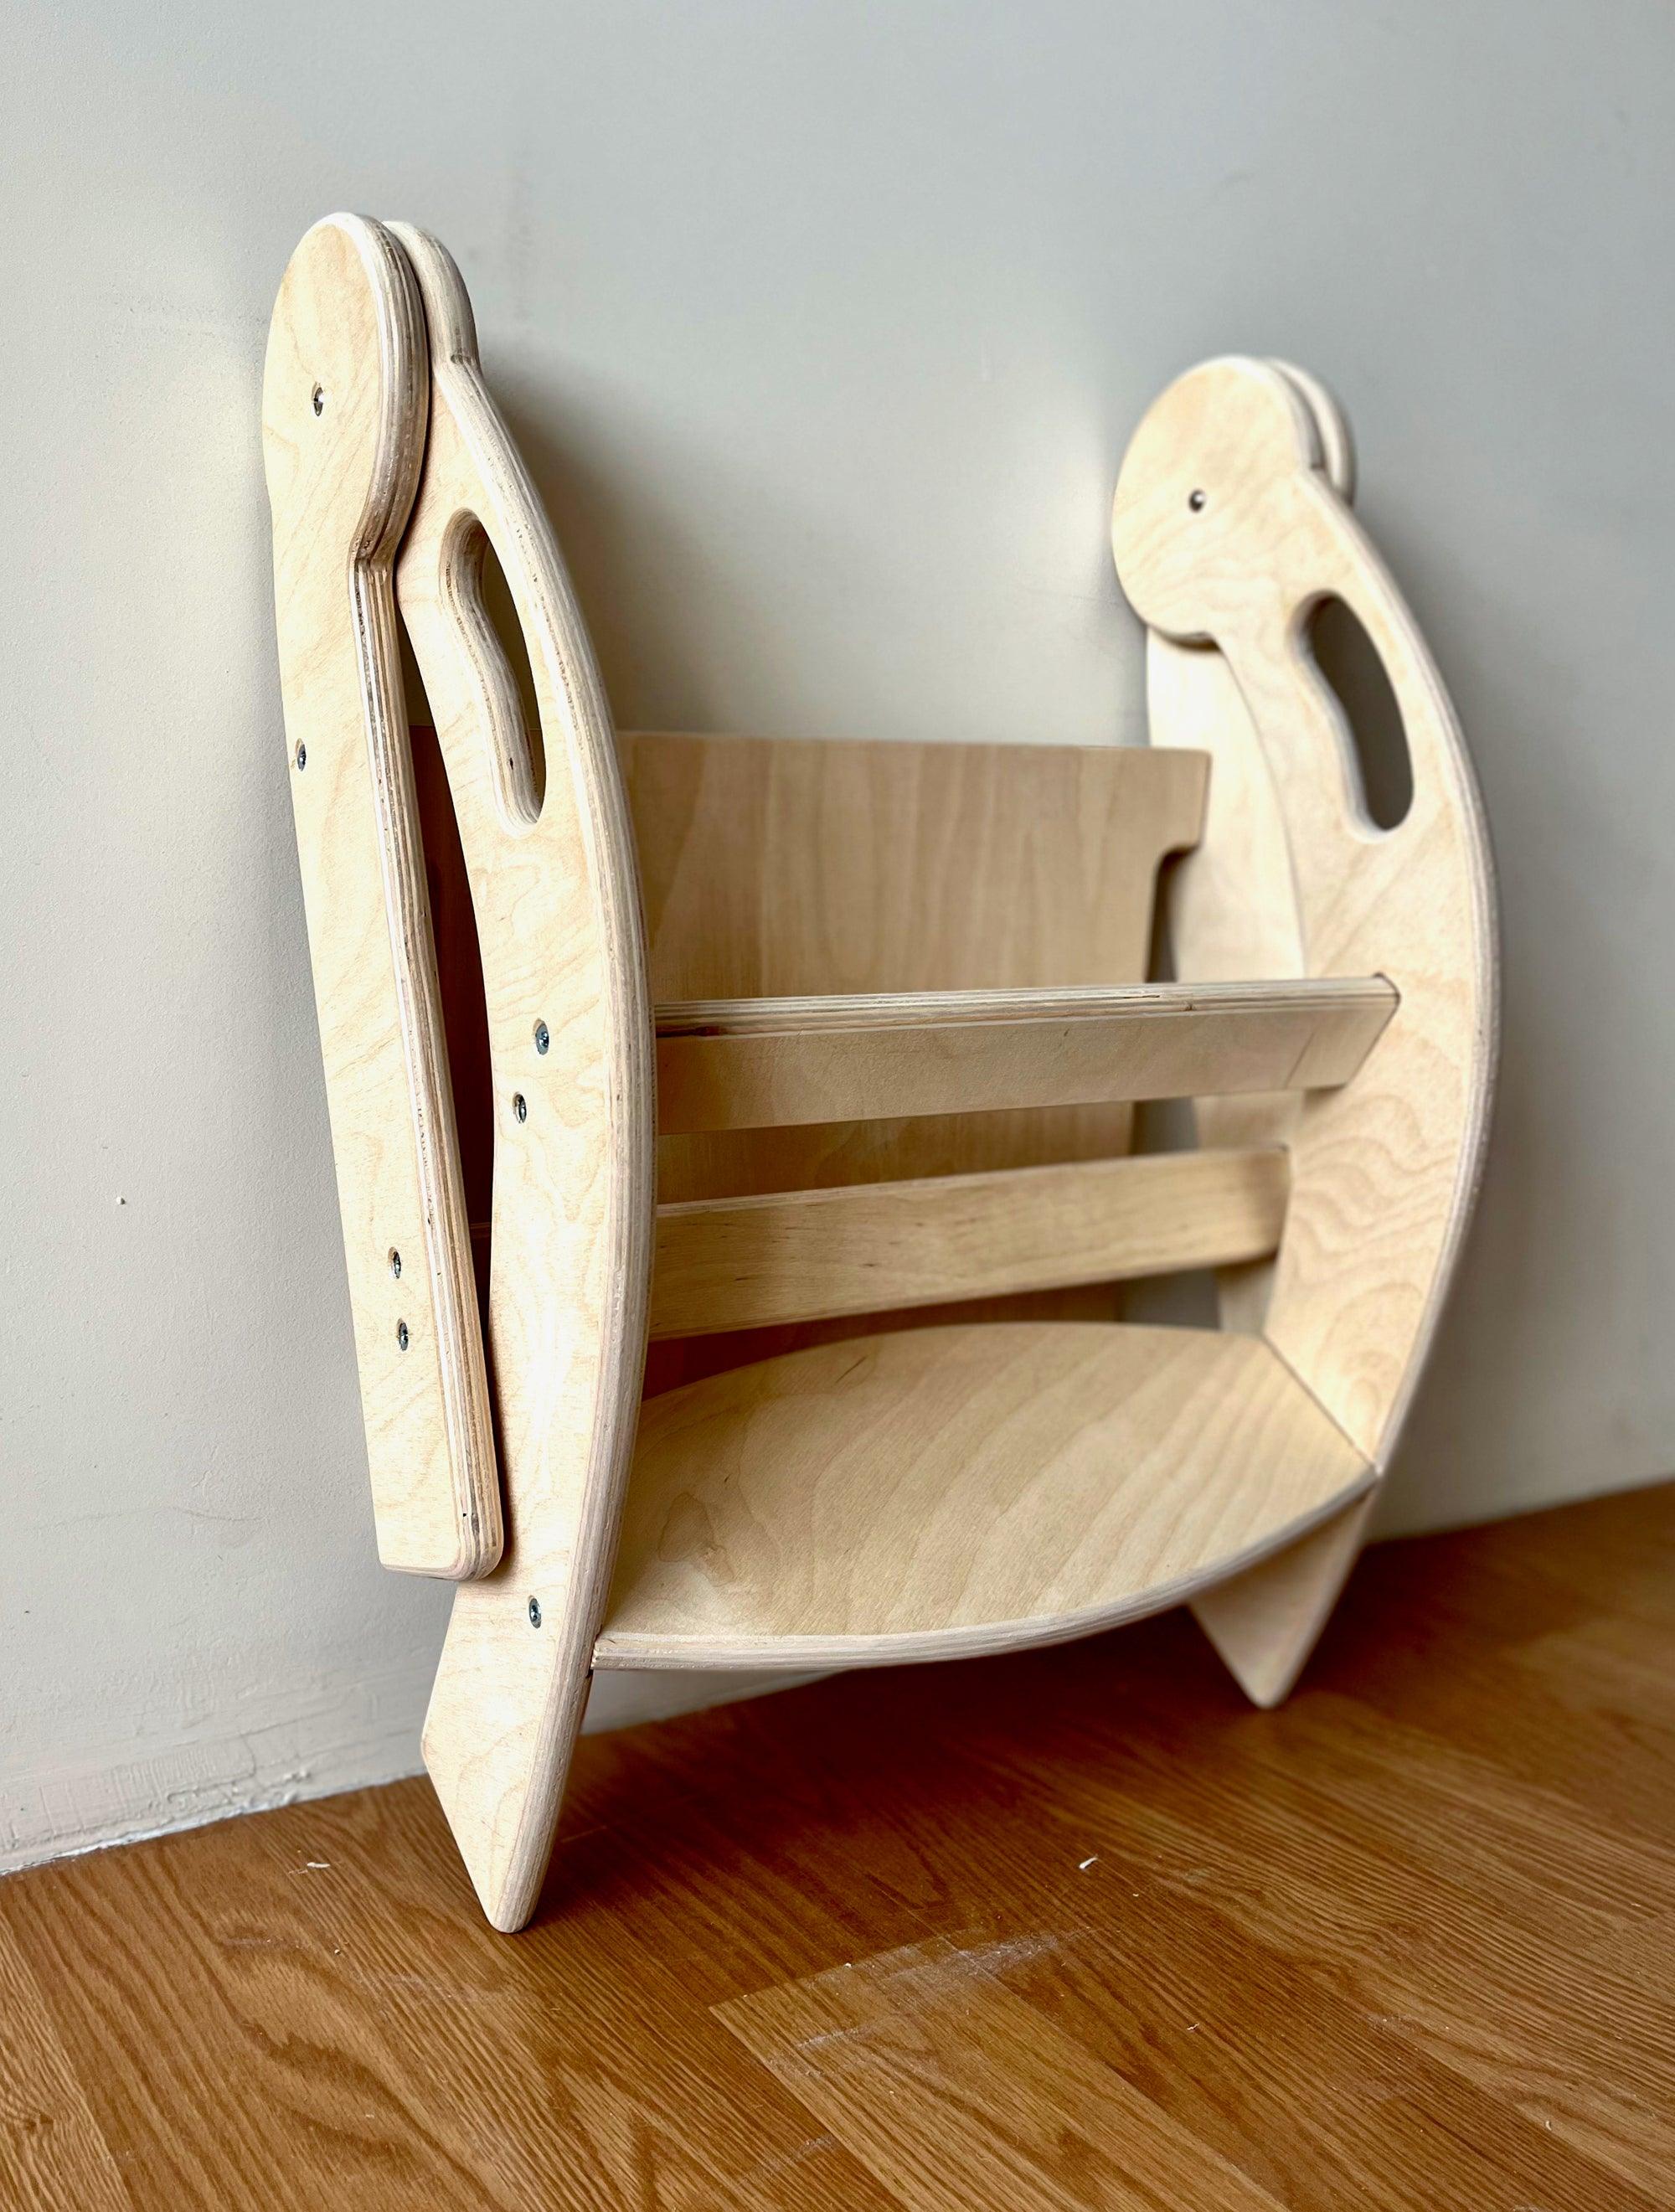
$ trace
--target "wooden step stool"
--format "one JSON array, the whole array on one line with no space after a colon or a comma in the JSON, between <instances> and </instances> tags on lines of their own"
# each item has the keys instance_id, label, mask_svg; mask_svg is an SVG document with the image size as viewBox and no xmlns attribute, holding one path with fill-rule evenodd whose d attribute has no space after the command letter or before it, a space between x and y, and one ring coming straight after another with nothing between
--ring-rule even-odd
<instances>
[{"instance_id":1,"label":"wooden step stool","mask_svg":"<svg viewBox=\"0 0 1675 2212\"><path fill-rule=\"evenodd\" d=\"M816 744L656 734L615 737L588 639L540 501L481 376L470 303L453 262L422 233L339 215L307 234L284 276L270 338L264 413L287 736L381 1559L459 1583L424 1734L425 1759L489 1919L513 1930L534 1911L594 1668L839 1667L993 1652L1081 1634L1188 1600L1237 1678L1262 1703L1284 1695L1343 1583L1431 1339L1479 1176L1496 1039L1496 945L1489 858L1475 784L1447 696L1406 606L1351 515L1348 431L1324 392L1283 364L1224 358L1180 377L1141 423L1116 486L1113 540L1122 584L1150 631L1150 748ZM1400 705L1413 793L1399 827L1369 820L1343 717L1308 653L1304 623L1328 595L1360 619ZM478 948L457 998L444 994L398 651L398 606L428 696L446 783L431 860L458 832ZM1221 1270L1222 1329L1121 1326L1114 1283L1211 1265ZM482 599L485 547L503 569L531 664L539 744ZM1202 1150L1130 1156L1134 1101L1193 1099ZM1168 936L1180 981L1145 981L1160 866L1174 853ZM464 1016L442 1015L476 990L487 1110L470 1126ZM493 1156L482 1318L468 1197Z\"/></svg>"}]
</instances>

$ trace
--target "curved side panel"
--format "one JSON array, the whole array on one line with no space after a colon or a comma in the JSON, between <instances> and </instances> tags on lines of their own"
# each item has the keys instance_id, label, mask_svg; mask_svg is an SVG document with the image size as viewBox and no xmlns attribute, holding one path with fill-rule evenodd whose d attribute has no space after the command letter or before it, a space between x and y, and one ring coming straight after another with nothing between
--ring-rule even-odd
<instances>
[{"instance_id":1,"label":"curved side panel","mask_svg":"<svg viewBox=\"0 0 1675 2212\"><path fill-rule=\"evenodd\" d=\"M1199 1131L1209 1141L1289 1141L1308 1192L1280 1260L1222 1275L1223 1316L1233 1327L1262 1328L1381 1468L1387 1464L1426 1355L1480 1171L1495 1048L1496 978L1490 860L1474 785L1446 694L1395 589L1347 514L1356 471L1350 427L1324 386L1290 365L1223 362L1192 374L1159 403L1120 489L1114 537L1125 580L1150 620L1149 683L1153 742L1207 749L1215 763L1205 841L1174 884L1170 921L1180 973L1193 981L1234 973L1318 973L1360 948L1404 990L1403 1006L1364 1078L1332 1101L1203 1101ZM1370 1497L1270 1562L1199 1596L1193 1609L1240 1683L1257 1703L1277 1703L1290 1688L1352 1568L1370 1511ZM1303 625L1323 592L1338 590L1366 622L1396 686L1417 779L1416 805L1397 832L1379 833L1363 820L1346 777L1347 734L1307 659ZM1259 459L1246 480L1236 448L1242 439ZM1410 1149L1416 1178L1405 1199L1399 1184ZM1196 587L1179 566L1180 554L1202 565ZM1255 563L1241 585L1235 561Z\"/></svg>"},{"instance_id":2,"label":"curved side panel","mask_svg":"<svg viewBox=\"0 0 1675 2212\"><path fill-rule=\"evenodd\" d=\"M1330 453L1301 380L1271 364L1227 359L1193 370L1168 389L1139 427L1118 483L1113 544L1123 585L1143 620L1179 646L1216 645L1259 738L1285 833L1303 957L1310 976L1383 973L1401 994L1399 1011L1353 1084L1302 1103L1291 1135L1294 1190L1265 1323L1268 1340L1375 1468L1387 1466L1429 1347L1480 1175L1496 1036L1496 940L1490 857L1476 787L1446 692L1401 597L1328 477ZM1305 624L1320 599L1335 594L1350 606L1381 656L1400 709L1413 772L1413 804L1399 827L1379 831L1362 812L1343 717L1307 653Z\"/></svg>"},{"instance_id":3,"label":"curved side panel","mask_svg":"<svg viewBox=\"0 0 1675 2212\"><path fill-rule=\"evenodd\" d=\"M1176 973L1194 981L1246 976L1300 976L1307 973L1297 888L1275 780L1247 708L1223 654L1212 644L1181 645L1154 629L1146 640L1150 744L1206 752L1212 764L1205 832L1199 848L1180 863L1170 882L1168 915ZM1264 1565L1234 1576L1192 1600L1192 1611L1241 1686L1259 1705L1277 1705L1289 1693L1353 1568L1375 1492ZM1295 1091L1260 1097L1207 1098L1194 1102L1199 1143L1214 1146L1253 1142L1290 1146L1303 1101ZM1284 362L1271 362L1299 393L1313 422L1322 468L1341 499L1353 499L1356 459L1350 425L1319 381ZM1271 1295L1275 1261L1270 1257L1217 1273L1223 1326L1259 1333Z\"/></svg>"},{"instance_id":4,"label":"curved side panel","mask_svg":"<svg viewBox=\"0 0 1675 2212\"><path fill-rule=\"evenodd\" d=\"M489 1403L396 639L391 564L414 497L424 441L428 383L422 310L410 270L387 231L364 218L339 214L313 227L291 258L274 309L264 383L264 445L272 514L277 625L289 769L331 1118L379 1555L388 1567L458 1579L487 1571L500 1554L501 1530Z\"/></svg>"},{"instance_id":5,"label":"curved side panel","mask_svg":"<svg viewBox=\"0 0 1675 2212\"><path fill-rule=\"evenodd\" d=\"M495 1137L489 1337L505 1480L507 1544L499 1571L458 1593L424 1733L425 1759L486 1912L501 1929L523 1925L537 1899L586 1686L634 1431L644 1358L654 1188L654 1103L651 1019L634 850L606 703L584 626L542 506L482 380L469 304L456 267L435 241L401 226L429 323L433 385L425 471L397 574L399 600L434 713L470 875L482 955L495 1094ZM478 583L485 537L504 568L530 653L548 768L540 803L513 685L482 609Z\"/></svg>"}]
</instances>

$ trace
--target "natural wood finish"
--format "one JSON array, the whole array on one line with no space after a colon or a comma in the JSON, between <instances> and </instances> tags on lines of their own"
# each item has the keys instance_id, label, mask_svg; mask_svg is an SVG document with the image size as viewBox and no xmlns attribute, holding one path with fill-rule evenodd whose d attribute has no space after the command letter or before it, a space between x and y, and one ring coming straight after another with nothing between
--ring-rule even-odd
<instances>
[{"instance_id":1,"label":"natural wood finish","mask_svg":"<svg viewBox=\"0 0 1675 2212\"><path fill-rule=\"evenodd\" d=\"M1180 863L1168 884L1168 932L1178 969L1200 980L1226 979L1254 970L1274 976L1304 974L1308 964L1285 824L1275 781L1249 712L1223 655L1211 645L1183 646L1154 630L1147 639L1148 711L1152 744L1206 756L1213 764L1207 836ZM1368 1498L1279 1558L1194 1601L1194 1614L1247 1693L1261 1705L1274 1705L1288 1693L1353 1565L1373 1501ZM1254 1142L1289 1146L1304 1102L1301 1094L1196 1099L1193 1109L1200 1143ZM1274 362L1308 409L1328 481L1345 501L1352 498L1356 463L1348 422L1322 386L1287 364ZM1272 1293L1273 1266L1266 1261L1223 1270L1217 1279L1223 1326L1259 1330Z\"/></svg>"},{"instance_id":2,"label":"natural wood finish","mask_svg":"<svg viewBox=\"0 0 1675 2212\"><path fill-rule=\"evenodd\" d=\"M1156 2212L1158 2206L1188 2205L1196 2212L1284 2212L1277 2201L1157 2106L999 1979L1006 1960L938 1936L716 2007L716 2016L895 2197L906 2212L1013 2212L1092 2203L1113 2212Z\"/></svg>"},{"instance_id":3,"label":"natural wood finish","mask_svg":"<svg viewBox=\"0 0 1675 2212\"><path fill-rule=\"evenodd\" d=\"M634 733L618 738L645 887L652 995L660 1000L1117 985L1145 980L1158 865L1196 840L1205 802L1203 763L1142 747L967 744ZM659 1194L673 1201L1114 1157L1129 1149L1132 1109L1115 1103L660 1138Z\"/></svg>"},{"instance_id":4,"label":"natural wood finish","mask_svg":"<svg viewBox=\"0 0 1675 2212\"><path fill-rule=\"evenodd\" d=\"M1307 1536L1260 1565L1198 1595L1193 1602L1193 1613L1246 1694L1258 1705L1272 1708L1288 1697L1357 1557L1375 1497L1372 1489Z\"/></svg>"},{"instance_id":5,"label":"natural wood finish","mask_svg":"<svg viewBox=\"0 0 1675 2212\"><path fill-rule=\"evenodd\" d=\"M287 698L355 789L326 821L298 799L322 1016L334 1103L352 1267L385 1230L362 1158L385 1139L424 1228L436 1307L425 1361L398 1351L436 1399L392 1514L416 1521L390 1553L415 1564L441 1509L484 1534L460 1487L459 1401L472 1386L465 1168L453 1133L410 757L393 728L391 564L437 731L436 855L458 850L476 927L450 903L450 943L481 948L467 1096L488 1103L495 1157L485 1298L507 1524L501 1567L460 1590L426 1728L426 1759L490 1918L515 1929L534 1907L592 1665L872 1663L1039 1644L1193 1598L1236 1675L1265 1700L1289 1685L1349 1565L1434 1328L1479 1164L1494 1036L1493 922L1476 796L1446 697L1397 593L1346 514L1354 452L1327 394L1284 364L1226 360L1180 379L1141 424L1118 483L1112 538L1125 583L1150 629L1166 744L1154 758L803 747L739 739L614 738L586 635L539 502L482 384L464 286L434 240L348 219L306 240L276 318L270 432ZM1311 606L1334 592L1359 617L1389 670L1414 759L1411 814L1386 834L1363 818L1340 716L1301 643ZM1195 1098L1223 1145L1289 1152L1293 1201L1255 1223L1219 1199L1198 1237L1168 1210L1226 1167L1123 1162L1133 1101ZM1108 1320L1117 1277L1186 1255L1223 1263L1232 1332L1125 1330ZM1235 763L1205 866L1183 880L1180 982L1139 982L1158 863L1199 834L1209 757ZM656 1180L665 1200L663 1326L702 1335L683 1387L645 1364ZM539 752L482 594L492 544L531 653ZM974 1316L1041 1296L1101 1313L1101 1326ZM317 364L342 359L349 396L339 428ZM430 348L428 422L415 343L417 296ZM642 941L635 837L645 849L652 950ZM735 1367L776 1330L807 1347ZM380 1286L355 1279L356 1315L376 1319Z\"/></svg>"},{"instance_id":6,"label":"natural wood finish","mask_svg":"<svg viewBox=\"0 0 1675 2212\"><path fill-rule=\"evenodd\" d=\"M430 337L432 392L425 465L396 574L399 600L433 712L477 912L494 922L479 929L496 1110L489 1329L506 1492L507 1544L500 1570L458 1592L424 1732L425 1759L489 1917L502 1929L521 1925L537 1895L587 1686L589 1658L609 1570L643 1364L655 1177L651 1026L632 837L616 770L609 712L584 628L545 514L482 379L469 303L456 268L435 241L398 226L421 289ZM546 768L544 799L537 805L533 763L512 678L482 608L484 542L491 542L509 584L533 672Z\"/></svg>"},{"instance_id":7,"label":"natural wood finish","mask_svg":"<svg viewBox=\"0 0 1675 2212\"><path fill-rule=\"evenodd\" d=\"M616 740L641 861L653 997L671 1000L1095 986L1141 980L1159 860L1196 842L1206 799L1204 763L1138 747L792 739L640 732Z\"/></svg>"},{"instance_id":8,"label":"natural wood finish","mask_svg":"<svg viewBox=\"0 0 1675 2212\"><path fill-rule=\"evenodd\" d=\"M1241 1710L1211 1653L1179 1613L1095 1641L951 1669L865 1673L580 1745L549 1904L525 1936L507 1944L482 1925L428 1784L404 1782L74 1859L0 1881L1 2198L18 2211L410 2211L416 2205L563 2212L894 2212L1005 2165L981 2212L1109 2205L1108 2176L1081 2147L1096 2134L1124 2178L1166 2164L1152 2206L1193 2206L1217 2159L1290 2212L1663 2212L1675 2193L1675 1486L1457 1534L1373 1548L1296 1697L1280 1714ZM821 2043L759 2060L737 2030L841 1999L822 1978L867 1978L891 2024Z\"/></svg>"},{"instance_id":9,"label":"natural wood finish","mask_svg":"<svg viewBox=\"0 0 1675 2212\"><path fill-rule=\"evenodd\" d=\"M1355 1074L1394 1012L1397 994L1374 976L1280 984L1158 985L1065 991L929 994L660 1004L657 1009L659 1128L667 1133L862 1120L888 1113L896 1116L1344 1085Z\"/></svg>"},{"instance_id":10,"label":"natural wood finish","mask_svg":"<svg viewBox=\"0 0 1675 2212\"><path fill-rule=\"evenodd\" d=\"M1359 1455L1261 1340L1210 1331L1071 1323L922 1328L807 1350L709 1378L648 1401L642 1415L614 1586L595 1656L596 1667L865 1664L958 1656L1075 1635L1171 1604L1291 1541L1366 1486L1371 1476Z\"/></svg>"},{"instance_id":11,"label":"natural wood finish","mask_svg":"<svg viewBox=\"0 0 1675 2212\"><path fill-rule=\"evenodd\" d=\"M828 979L946 988L1009 988L1139 980L1145 969L1152 885L1161 858L1196 836L1205 803L1202 763L1139 748L842 743L641 733L619 737L651 921L652 985L666 997L746 989L781 994ZM1032 1163L1106 1159L1127 1151L1132 1109L1120 1103L661 1138L659 1189L668 1202L1001 1170ZM482 1280L486 1285L492 1091L469 883L433 730L413 732L464 1160ZM665 1341L654 1347L646 1383L654 1391L724 1365L794 1347L828 1332L788 1323L773 1333ZM1115 1318L1116 1297L1107 1285L964 1303L963 1318ZM849 1314L839 1324L848 1333L892 1325L887 1315Z\"/></svg>"},{"instance_id":12,"label":"natural wood finish","mask_svg":"<svg viewBox=\"0 0 1675 2212\"><path fill-rule=\"evenodd\" d=\"M1289 1178L1285 1152L1272 1149L1180 1153L671 1205L658 1210L650 1327L652 1338L744 1328L1077 1284L1104 1282L1257 1258L1275 1249L1283 1224Z\"/></svg>"},{"instance_id":13,"label":"natural wood finish","mask_svg":"<svg viewBox=\"0 0 1675 2212\"><path fill-rule=\"evenodd\" d=\"M1148 712L1155 744L1202 750L1213 763L1205 840L1178 862L1166 886L1162 920L1174 970L1199 983L1234 981L1255 973L1277 981L1308 973L1292 881L1285 823L1259 740L1223 657L1211 647L1178 645L1152 631L1147 640ZM1192 1103L1198 1139L1204 1145L1290 1144L1304 1101L1299 1092L1197 1097ZM1219 1284L1223 1324L1257 1331L1265 1317L1273 1271L1265 1264L1223 1274Z\"/></svg>"},{"instance_id":14,"label":"natural wood finish","mask_svg":"<svg viewBox=\"0 0 1675 2212\"><path fill-rule=\"evenodd\" d=\"M1290 1362L1381 1470L1388 1463L1428 1350L1481 1171L1496 1047L1496 987L1492 875L1475 784L1445 690L1393 583L1348 512L1356 466L1348 422L1324 386L1290 364L1218 362L1192 373L1160 401L1136 440L1118 492L1113 537L1121 569L1149 621L1149 708L1153 743L1211 758L1211 794L1204 839L1171 879L1168 921L1177 972L1192 979L1354 971L1376 941L1378 967L1404 991L1404 1006L1353 1101L1199 1098L1196 1114L1204 1142L1290 1144L1308 1189L1279 1262L1224 1273L1220 1294L1228 1325L1266 1328ZM1353 1564L1364 1511L1302 1548L1285 1570L1265 1568L1252 1593L1230 1586L1200 1601L1198 1614L1238 1678L1259 1698L1277 1698L1295 1676ZM1323 592L1338 593L1362 622L1393 685L1414 774L1414 804L1394 831L1375 832L1362 812L1350 737L1302 643L1307 607ZM1266 592L1240 599L1228 562L1258 562Z\"/></svg>"},{"instance_id":15,"label":"natural wood finish","mask_svg":"<svg viewBox=\"0 0 1675 2212\"><path fill-rule=\"evenodd\" d=\"M42 1992L13 1935L0 1919L0 2203L22 2212L30 2206L63 2204L80 2212L131 2212L132 2203L54 2025Z\"/></svg>"},{"instance_id":16,"label":"natural wood finish","mask_svg":"<svg viewBox=\"0 0 1675 2212\"><path fill-rule=\"evenodd\" d=\"M425 435L428 380L422 308L405 258L381 225L340 215L310 230L287 269L271 323L264 387L264 444L272 516L276 605L288 755L335 1154L379 1557L387 1567L452 1577L475 1577L493 1566L502 1547L501 1512L397 646L391 565L414 497Z\"/></svg>"},{"instance_id":17,"label":"natural wood finish","mask_svg":"<svg viewBox=\"0 0 1675 2212\"><path fill-rule=\"evenodd\" d=\"M1247 359L1210 362L1176 380L1148 412L1126 456L1114 506L1113 544L1122 585L1147 625L1180 644L1211 644L1221 653L1263 751L1288 848L1287 881L1240 875L1239 895L1262 915L1290 895L1309 975L1385 975L1400 994L1400 1010L1356 1084L1305 1104L1294 1126L1294 1194L1264 1325L1271 1342L1372 1462L1386 1466L1423 1363L1481 1173L1498 1024L1491 864L1477 788L1451 706L1423 641L1387 571L1328 477L1328 451L1311 399L1287 373ZM1399 708L1412 769L1413 803L1395 829L1375 830L1362 809L1344 717L1307 653L1302 621L1316 600L1334 594L1352 611L1381 659ZM1198 981L1190 914L1173 913L1180 971Z\"/></svg>"}]
</instances>

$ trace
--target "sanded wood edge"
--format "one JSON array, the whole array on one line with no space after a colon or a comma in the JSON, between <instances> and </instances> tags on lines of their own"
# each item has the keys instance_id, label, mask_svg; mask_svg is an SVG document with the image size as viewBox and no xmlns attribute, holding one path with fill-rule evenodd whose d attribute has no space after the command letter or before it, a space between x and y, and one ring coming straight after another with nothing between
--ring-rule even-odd
<instances>
[{"instance_id":1,"label":"sanded wood edge","mask_svg":"<svg viewBox=\"0 0 1675 2212\"><path fill-rule=\"evenodd\" d=\"M1254 1704L1266 1708L1279 1705L1289 1696L1329 1617L1358 1556L1380 1485L1375 1484L1364 1495L1261 1563L1199 1594L1192 1604L1196 1619L1235 1679Z\"/></svg>"},{"instance_id":2,"label":"sanded wood edge","mask_svg":"<svg viewBox=\"0 0 1675 2212\"><path fill-rule=\"evenodd\" d=\"M331 1126L379 1553L385 1566L454 1580L491 1570L503 1547L502 1516L397 641L391 563L414 500L425 436L428 385L422 311L408 264L382 225L353 216L333 216L310 230L291 259L275 307L264 380L264 443L273 523L276 618L288 755Z\"/></svg>"},{"instance_id":3,"label":"sanded wood edge","mask_svg":"<svg viewBox=\"0 0 1675 2212\"><path fill-rule=\"evenodd\" d=\"M1433 1340L1483 1170L1498 1041L1499 962L1492 859L1476 780L1446 687L1395 582L1345 502L1354 471L1346 426L1327 395L1296 369L1232 357L1189 370L1151 408L1128 448L1113 507L1113 544L1124 590L1165 649L1152 653L1152 703L1168 702L1177 737L1216 756L1217 787L1229 757L1244 755L1253 811L1230 814L1212 795L1205 841L1174 885L1170 921L1182 972L1212 975L1249 962L1239 919L1295 939L1311 974L1385 974L1401 994L1401 1008L1361 1083L1308 1102L1288 1127L1213 1115L1219 1142L1284 1136L1293 1147L1294 1195L1263 1321L1268 1339L1371 1462L1387 1467ZM1400 819L1381 824L1369 815L1350 722L1309 651L1308 617L1324 599L1339 599L1360 625L1396 698L1411 773L1411 795Z\"/></svg>"},{"instance_id":4,"label":"sanded wood edge","mask_svg":"<svg viewBox=\"0 0 1675 2212\"><path fill-rule=\"evenodd\" d=\"M1065 1642L1160 1613L1259 1567L1333 1520L1376 1485L1375 1471L1366 1468L1323 1504L1241 1552L1108 1605L994 1623L885 1634L828 1635L729 1635L717 1632L665 1636L605 1629L594 1650L595 1668L839 1668L851 1666L920 1663L991 1656Z\"/></svg>"},{"instance_id":5,"label":"sanded wood edge","mask_svg":"<svg viewBox=\"0 0 1675 2212\"><path fill-rule=\"evenodd\" d=\"M1356 1074L1397 1008L1397 994L1381 977L1259 984L1127 987L1066 993L954 993L822 999L693 1003L657 1009L659 1131L666 1135L720 1129L1342 1085Z\"/></svg>"},{"instance_id":6,"label":"sanded wood edge","mask_svg":"<svg viewBox=\"0 0 1675 2212\"><path fill-rule=\"evenodd\" d=\"M658 1209L650 1334L666 1338L885 1310L1256 1260L1275 1250L1283 1224L1290 1176L1285 1152L1278 1147L1155 1155L663 1206Z\"/></svg>"},{"instance_id":7,"label":"sanded wood edge","mask_svg":"<svg viewBox=\"0 0 1675 2212\"><path fill-rule=\"evenodd\" d=\"M654 1010L658 1036L783 1035L905 1027L942 1028L995 1023L1178 1018L1199 1012L1231 1011L1290 1015L1301 1012L1327 1017L1367 1010L1388 1018L1395 994L1381 976L1204 984L1149 983L1118 986L871 994L662 1002Z\"/></svg>"},{"instance_id":8,"label":"sanded wood edge","mask_svg":"<svg viewBox=\"0 0 1675 2212\"><path fill-rule=\"evenodd\" d=\"M637 731L616 734L638 834L653 935L652 982L658 978L658 928L675 894L680 935L702 914L701 967L726 966L713 941L742 915L774 932L771 948L753 948L752 966L780 956L784 934L803 938L822 978L858 968L910 988L915 980L899 970L904 928L929 942L913 947L950 975L972 973L968 923L988 902L992 868L1010 887L1004 939L1030 947L1044 977L1061 983L1105 978L1113 945L1098 927L1070 933L1081 893L1091 874L1083 839L1115 860L1146 907L1157 862L1198 842L1209 792L1209 757L1140 744L1007 744ZM880 882L873 870L887 868L890 910L885 927L863 887ZM974 963L986 981L998 943L980 924ZM947 894L962 868L969 901ZM816 815L823 854L807 852ZM870 927L865 939L851 934L861 913ZM663 947L664 972L684 961ZM671 984L671 998L702 988Z\"/></svg>"},{"instance_id":9,"label":"sanded wood edge","mask_svg":"<svg viewBox=\"0 0 1675 2212\"><path fill-rule=\"evenodd\" d=\"M397 574L400 600L435 722L470 883L481 951L496 1116L489 1329L507 1486L508 1544L497 1572L458 1589L423 1731L424 1759L486 1914L503 1931L521 1927L537 1900L588 1685L592 1648L609 1582L642 1382L655 1174L651 1013L634 848L603 684L549 520L482 375L470 302L458 270L439 242L404 225L392 227L420 283L431 344L432 409L424 474ZM540 796L515 688L480 596L484 543L500 560L529 653L547 773Z\"/></svg>"}]
</instances>

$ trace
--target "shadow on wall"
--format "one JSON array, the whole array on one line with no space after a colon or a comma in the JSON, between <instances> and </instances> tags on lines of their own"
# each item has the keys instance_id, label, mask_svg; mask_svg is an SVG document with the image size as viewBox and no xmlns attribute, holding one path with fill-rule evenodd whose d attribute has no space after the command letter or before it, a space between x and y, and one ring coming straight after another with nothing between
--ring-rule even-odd
<instances>
[{"instance_id":1,"label":"shadow on wall","mask_svg":"<svg viewBox=\"0 0 1675 2212\"><path fill-rule=\"evenodd\" d=\"M567 414L550 393L497 376L491 385L555 528L594 647L618 726L708 729L725 726L728 683L716 680L718 643L750 633L749 604L727 596L727 566L717 546L684 532L682 508L658 504L654 431L646 430L629 465L620 465L600 427L590 423L584 408Z\"/></svg>"}]
</instances>

